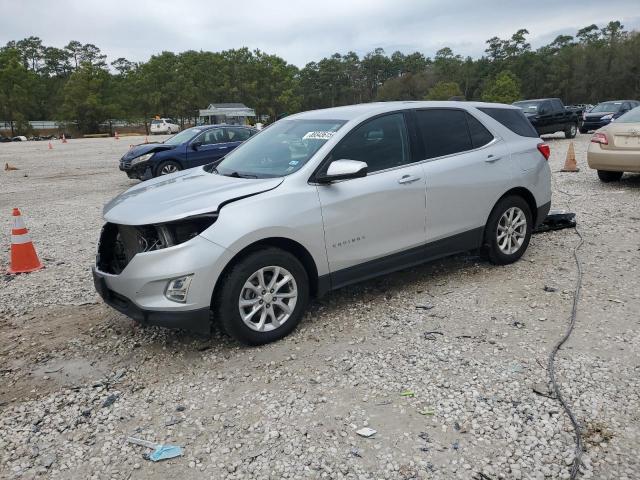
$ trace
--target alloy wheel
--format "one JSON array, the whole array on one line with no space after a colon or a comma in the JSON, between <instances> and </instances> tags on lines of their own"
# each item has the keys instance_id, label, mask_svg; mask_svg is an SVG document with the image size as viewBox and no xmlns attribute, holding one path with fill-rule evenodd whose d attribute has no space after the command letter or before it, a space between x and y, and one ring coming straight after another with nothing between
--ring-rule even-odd
<instances>
[{"instance_id":1,"label":"alloy wheel","mask_svg":"<svg viewBox=\"0 0 640 480\"><path fill-rule=\"evenodd\" d=\"M496 232L498 248L505 254L511 255L517 252L522 246L526 237L527 229L527 221L524 213L519 207L512 207L503 213L498 223Z\"/></svg>"},{"instance_id":2,"label":"alloy wheel","mask_svg":"<svg viewBox=\"0 0 640 480\"><path fill-rule=\"evenodd\" d=\"M160 175L165 175L177 172L178 170L177 166L172 164L168 164L163 166L160 172Z\"/></svg>"},{"instance_id":3,"label":"alloy wheel","mask_svg":"<svg viewBox=\"0 0 640 480\"><path fill-rule=\"evenodd\" d=\"M294 310L298 297L298 291L295 279L291 273L283 267L275 266L267 266L258 270L251 275L242 287L238 302L238 306L241 318L246 326L255 331L264 332L275 330L284 324L290 317Z\"/></svg>"}]
</instances>

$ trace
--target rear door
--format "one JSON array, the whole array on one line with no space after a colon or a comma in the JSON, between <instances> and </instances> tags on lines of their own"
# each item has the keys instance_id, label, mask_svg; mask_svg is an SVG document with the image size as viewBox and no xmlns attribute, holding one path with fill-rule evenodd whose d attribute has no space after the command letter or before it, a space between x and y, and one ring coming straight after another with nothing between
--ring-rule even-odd
<instances>
[{"instance_id":1,"label":"rear door","mask_svg":"<svg viewBox=\"0 0 640 480\"><path fill-rule=\"evenodd\" d=\"M434 109L416 110L415 117L418 136L422 141L427 194L426 199L426 235L429 242L457 235L462 239L476 238L480 241L484 226L495 203L512 181L513 169L505 143L496 133L492 132L473 115L462 109Z\"/></svg>"},{"instance_id":2,"label":"rear door","mask_svg":"<svg viewBox=\"0 0 640 480\"><path fill-rule=\"evenodd\" d=\"M553 99L550 101L552 112L552 132L564 130L569 122L571 114L569 112L564 106L562 102L558 99Z\"/></svg>"},{"instance_id":3,"label":"rear door","mask_svg":"<svg viewBox=\"0 0 640 480\"><path fill-rule=\"evenodd\" d=\"M334 287L397 268L398 264L409 264L416 249L425 243L425 178L422 165L413 161L410 149L404 113L391 113L369 120L357 127L337 145L323 164L321 172L326 169L331 161L342 159L358 160L368 163L368 173L366 177L353 179L317 186L323 217L327 254Z\"/></svg>"},{"instance_id":4,"label":"rear door","mask_svg":"<svg viewBox=\"0 0 640 480\"><path fill-rule=\"evenodd\" d=\"M554 115L552 104L549 100L544 100L541 104L538 110L538 121L537 119L538 127L538 131L542 134L551 133L555 132Z\"/></svg>"},{"instance_id":5,"label":"rear door","mask_svg":"<svg viewBox=\"0 0 640 480\"><path fill-rule=\"evenodd\" d=\"M223 157L231 149L228 144L228 138L224 128L213 128L205 131L192 140L187 148L187 164L186 168L192 168L210 163Z\"/></svg>"}]
</instances>

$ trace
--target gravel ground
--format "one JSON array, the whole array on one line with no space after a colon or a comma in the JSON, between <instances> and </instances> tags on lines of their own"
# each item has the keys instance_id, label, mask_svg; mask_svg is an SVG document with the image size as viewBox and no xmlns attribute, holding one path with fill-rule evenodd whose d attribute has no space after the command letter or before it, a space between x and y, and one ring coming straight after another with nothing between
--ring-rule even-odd
<instances>
[{"instance_id":1,"label":"gravel ground","mask_svg":"<svg viewBox=\"0 0 640 480\"><path fill-rule=\"evenodd\" d=\"M101 223L100 208L113 195L134 184L115 167L130 138L55 142L53 151L43 142L0 144L0 165L9 162L21 170L0 173L1 251L8 251L11 207L20 206L46 269L30 275L0 276L0 478L110 479L195 478L530 479L568 479L574 443L571 425L559 405L547 392L546 357L568 323L576 277L572 251L578 240L572 229L536 235L521 262L497 268L472 255L458 256L339 290L314 303L299 329L281 342L258 348L244 348L216 332L211 340L155 328L141 328L101 303L94 292L89 272ZM585 153L589 136L581 135L575 141L580 173L559 173L569 142L551 137L554 207L576 210L585 243L580 252L585 274L576 330L557 358L557 374L565 396L583 428L585 439L583 478L622 480L638 478L640 441L640 363L636 352L640 346L640 175L626 175L621 182L603 185L586 165ZM184 447L185 456L156 464L142 457L151 450L125 442L127 435ZM366 425L378 433L366 439L355 432Z\"/></svg>"}]
</instances>

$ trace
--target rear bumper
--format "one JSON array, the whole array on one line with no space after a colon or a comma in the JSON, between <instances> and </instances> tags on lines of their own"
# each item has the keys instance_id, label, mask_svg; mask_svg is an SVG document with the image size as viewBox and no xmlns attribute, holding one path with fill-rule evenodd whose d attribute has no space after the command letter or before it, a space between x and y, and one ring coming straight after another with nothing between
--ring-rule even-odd
<instances>
[{"instance_id":1,"label":"rear bumper","mask_svg":"<svg viewBox=\"0 0 640 480\"><path fill-rule=\"evenodd\" d=\"M587 153L587 161L590 168L598 170L628 172L640 172L640 150L606 150L600 147L600 145L595 143L590 143Z\"/></svg>"},{"instance_id":2,"label":"rear bumper","mask_svg":"<svg viewBox=\"0 0 640 480\"><path fill-rule=\"evenodd\" d=\"M153 325L168 328L183 329L205 335L210 334L210 322L211 310L207 308L185 311L158 311L146 310L139 307L128 298L108 288L105 278L94 267L92 271L95 288L106 304L143 325Z\"/></svg>"},{"instance_id":3,"label":"rear bumper","mask_svg":"<svg viewBox=\"0 0 640 480\"><path fill-rule=\"evenodd\" d=\"M537 209L536 219L534 227L535 228L542 224L545 220L550 210L551 206L551 202L548 202L543 205L539 206Z\"/></svg>"}]
</instances>

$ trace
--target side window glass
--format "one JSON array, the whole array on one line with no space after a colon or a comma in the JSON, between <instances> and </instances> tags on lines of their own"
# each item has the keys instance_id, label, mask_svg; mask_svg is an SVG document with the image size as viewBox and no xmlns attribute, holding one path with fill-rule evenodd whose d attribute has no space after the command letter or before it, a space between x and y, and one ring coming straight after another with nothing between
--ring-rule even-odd
<instances>
[{"instance_id":1,"label":"side window glass","mask_svg":"<svg viewBox=\"0 0 640 480\"><path fill-rule=\"evenodd\" d=\"M244 141L250 137L250 130L243 128L227 128L227 134L230 142L239 142Z\"/></svg>"},{"instance_id":2,"label":"side window glass","mask_svg":"<svg viewBox=\"0 0 640 480\"><path fill-rule=\"evenodd\" d=\"M483 146L491 142L494 138L493 136L486 128L481 122L471 115L469 114L466 115L469 131L471 138L473 148L478 148Z\"/></svg>"},{"instance_id":3,"label":"side window glass","mask_svg":"<svg viewBox=\"0 0 640 480\"><path fill-rule=\"evenodd\" d=\"M397 113L373 119L358 127L336 146L330 156L331 160L347 159L367 162L369 173L387 169L411 163L407 132L403 114Z\"/></svg>"},{"instance_id":4,"label":"side window glass","mask_svg":"<svg viewBox=\"0 0 640 480\"><path fill-rule=\"evenodd\" d=\"M426 158L433 158L457 153L473 149L472 141L467 126L466 112L461 110L447 109L429 109L416 111L416 118L419 134L423 140L426 154Z\"/></svg>"},{"instance_id":5,"label":"side window glass","mask_svg":"<svg viewBox=\"0 0 640 480\"><path fill-rule=\"evenodd\" d=\"M224 131L223 129L211 129L204 132L197 137L195 141L200 142L204 145L209 145L226 142Z\"/></svg>"}]
</instances>

